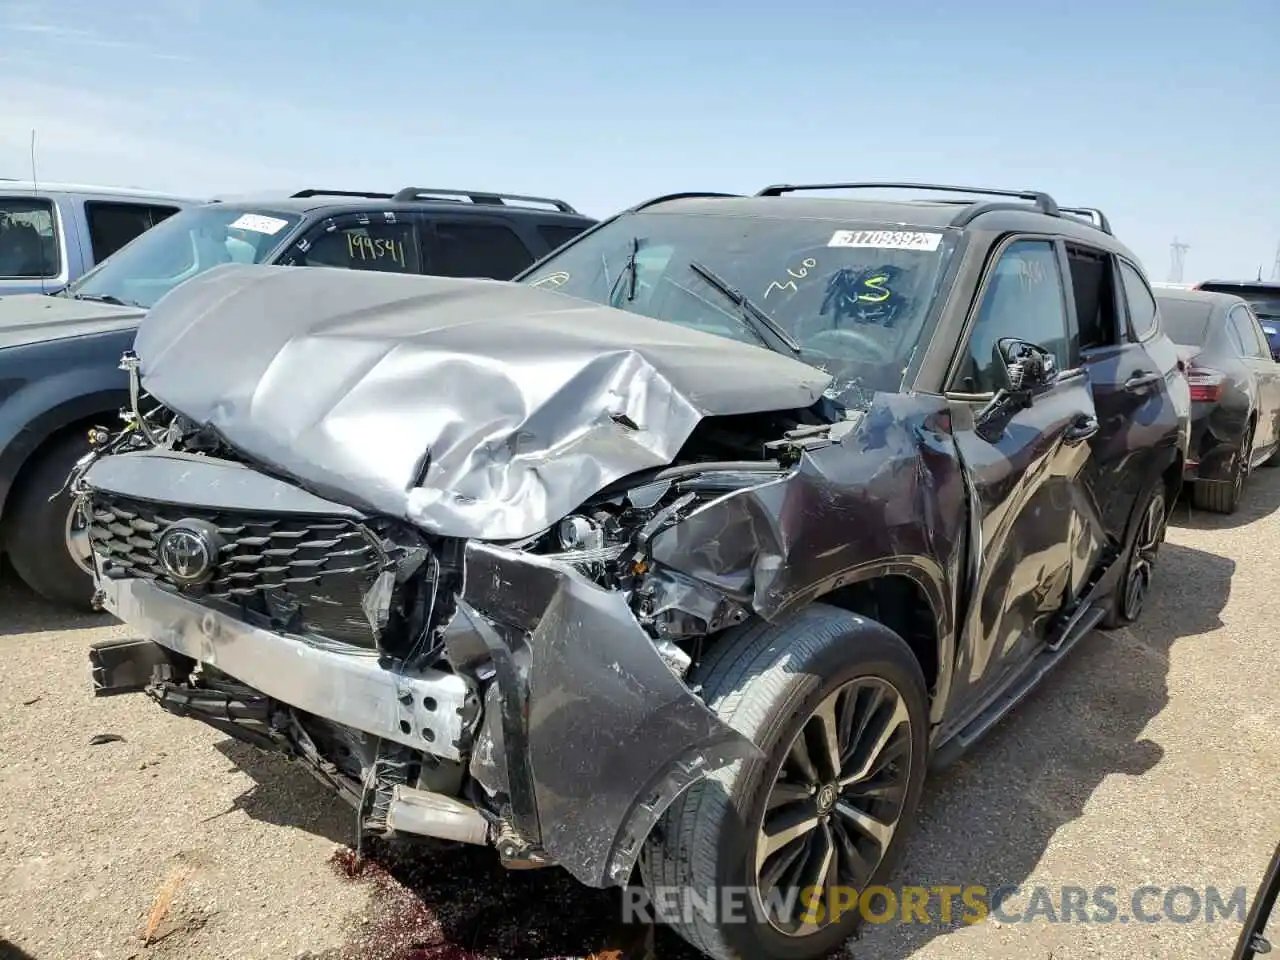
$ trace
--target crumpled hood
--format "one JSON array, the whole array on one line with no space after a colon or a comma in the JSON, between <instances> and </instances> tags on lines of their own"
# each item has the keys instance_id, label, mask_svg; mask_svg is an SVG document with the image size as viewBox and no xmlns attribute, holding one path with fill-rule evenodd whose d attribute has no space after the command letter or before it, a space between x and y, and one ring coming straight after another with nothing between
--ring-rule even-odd
<instances>
[{"instance_id":1,"label":"crumpled hood","mask_svg":"<svg viewBox=\"0 0 1280 960\"><path fill-rule=\"evenodd\" d=\"M145 389L172 409L213 428L244 455L293 476L321 496L401 517L441 535L497 540L522 538L547 528L602 488L629 473L669 464L702 417L804 408L818 401L832 378L804 364L767 350L525 285L332 269L223 265L181 285L154 306L141 326L135 345Z\"/></svg>"},{"instance_id":2,"label":"crumpled hood","mask_svg":"<svg viewBox=\"0 0 1280 960\"><path fill-rule=\"evenodd\" d=\"M136 326L146 311L140 308L114 305L59 296L48 296L37 294L0 296L0 348L24 345L51 340L112 331Z\"/></svg>"}]
</instances>

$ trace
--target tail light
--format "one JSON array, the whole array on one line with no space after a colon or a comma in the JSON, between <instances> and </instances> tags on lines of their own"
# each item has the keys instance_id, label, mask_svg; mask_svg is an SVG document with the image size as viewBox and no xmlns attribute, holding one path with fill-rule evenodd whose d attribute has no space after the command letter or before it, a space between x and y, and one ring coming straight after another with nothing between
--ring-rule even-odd
<instances>
[{"instance_id":1,"label":"tail light","mask_svg":"<svg viewBox=\"0 0 1280 960\"><path fill-rule=\"evenodd\" d=\"M1187 371L1191 400L1196 401L1217 402L1220 398L1225 378L1224 374L1219 371L1205 367L1191 365Z\"/></svg>"}]
</instances>

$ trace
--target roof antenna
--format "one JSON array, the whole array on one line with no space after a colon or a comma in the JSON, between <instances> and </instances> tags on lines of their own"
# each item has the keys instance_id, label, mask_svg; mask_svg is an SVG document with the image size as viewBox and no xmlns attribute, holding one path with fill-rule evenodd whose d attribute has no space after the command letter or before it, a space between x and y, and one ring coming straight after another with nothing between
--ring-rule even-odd
<instances>
[{"instance_id":1,"label":"roof antenna","mask_svg":"<svg viewBox=\"0 0 1280 960\"><path fill-rule=\"evenodd\" d=\"M37 136L36 129L32 127L30 143L30 156L33 198L38 199L38 191L39 193L36 159L36 142ZM40 264L41 274L40 279L41 295L47 294L45 276L48 265L45 261L45 247L41 242L41 257ZM51 207L51 229L56 233L57 228L56 213Z\"/></svg>"}]
</instances>

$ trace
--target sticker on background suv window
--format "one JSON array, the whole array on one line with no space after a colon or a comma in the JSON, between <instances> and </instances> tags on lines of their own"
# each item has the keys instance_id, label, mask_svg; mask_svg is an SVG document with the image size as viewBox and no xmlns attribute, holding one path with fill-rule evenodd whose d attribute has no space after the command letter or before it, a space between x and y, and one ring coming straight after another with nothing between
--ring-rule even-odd
<instances>
[{"instance_id":1,"label":"sticker on background suv window","mask_svg":"<svg viewBox=\"0 0 1280 960\"><path fill-rule=\"evenodd\" d=\"M255 214L244 214L230 224L229 228L247 230L273 236L288 225L288 221L273 217Z\"/></svg>"}]
</instances>

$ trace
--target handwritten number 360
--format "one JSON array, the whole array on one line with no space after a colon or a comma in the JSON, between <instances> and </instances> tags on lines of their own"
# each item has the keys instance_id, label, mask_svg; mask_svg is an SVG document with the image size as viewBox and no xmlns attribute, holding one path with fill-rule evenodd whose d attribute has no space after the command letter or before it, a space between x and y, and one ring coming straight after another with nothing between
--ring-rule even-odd
<instances>
[{"instance_id":1,"label":"handwritten number 360","mask_svg":"<svg viewBox=\"0 0 1280 960\"><path fill-rule=\"evenodd\" d=\"M816 260L812 258L805 258L801 263L798 271L788 268L786 272L792 279L786 282L773 281L766 290L764 295L766 299L773 290L789 290L793 292L799 292L795 281L807 277L809 270L817 266Z\"/></svg>"}]
</instances>

